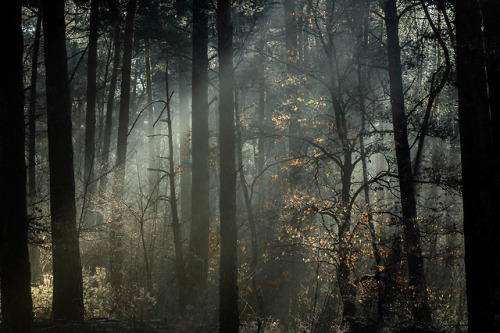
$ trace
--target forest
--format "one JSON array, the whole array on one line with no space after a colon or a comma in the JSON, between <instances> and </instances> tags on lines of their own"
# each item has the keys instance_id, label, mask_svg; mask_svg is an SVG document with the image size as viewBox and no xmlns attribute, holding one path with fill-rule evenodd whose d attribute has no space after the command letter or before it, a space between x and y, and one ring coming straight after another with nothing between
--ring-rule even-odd
<instances>
[{"instance_id":1,"label":"forest","mask_svg":"<svg viewBox=\"0 0 500 333\"><path fill-rule=\"evenodd\" d=\"M500 193L500 0L22 0L1 2L0 17L0 332L263 332L500 332L500 217L493 209Z\"/></svg>"}]
</instances>

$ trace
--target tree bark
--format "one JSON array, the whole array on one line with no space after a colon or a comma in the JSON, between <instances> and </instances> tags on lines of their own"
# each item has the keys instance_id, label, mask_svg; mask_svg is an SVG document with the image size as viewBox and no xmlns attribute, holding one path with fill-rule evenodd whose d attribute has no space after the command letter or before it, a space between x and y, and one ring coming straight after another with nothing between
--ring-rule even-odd
<instances>
[{"instance_id":1,"label":"tree bark","mask_svg":"<svg viewBox=\"0 0 500 333\"><path fill-rule=\"evenodd\" d=\"M83 320L83 307L82 276L77 228L76 223L75 188L74 177L72 136L71 105L66 53L64 6L64 0L43 1L43 21L46 79L47 111L49 156L51 222L53 262L53 316L58 319Z\"/></svg>"},{"instance_id":2,"label":"tree bark","mask_svg":"<svg viewBox=\"0 0 500 333\"><path fill-rule=\"evenodd\" d=\"M0 74L3 79L0 83L0 146L0 201L0 292L1 296L2 330L6 332L31 332L33 324L32 302L30 290L30 269L28 249L28 230L29 220L27 215L26 196L25 135L24 113L23 60L23 47L21 3L17 1L6 2L0 12L0 27L3 32L0 37L0 44L8 46L9 50L1 54L1 61Z\"/></svg>"},{"instance_id":3,"label":"tree bark","mask_svg":"<svg viewBox=\"0 0 500 333\"><path fill-rule=\"evenodd\" d=\"M189 105L189 91L188 64L186 60L180 57L178 66L179 70L179 124L180 146L180 153L181 175L180 174L181 192L180 198L181 204L181 215L182 223L185 223L191 220L191 154Z\"/></svg>"},{"instance_id":4,"label":"tree bark","mask_svg":"<svg viewBox=\"0 0 500 333\"><path fill-rule=\"evenodd\" d=\"M457 49L457 79L459 107L459 117L462 165L464 222L465 258L469 332L495 332L494 287L498 282L495 277L496 256L490 253L496 253L496 236L498 220L493 209L494 201L494 194L497 190L494 160L495 151L487 92L485 66L481 32L481 16L477 1L457 0L455 4L455 18Z\"/></svg>"},{"instance_id":5,"label":"tree bark","mask_svg":"<svg viewBox=\"0 0 500 333\"><path fill-rule=\"evenodd\" d=\"M220 192L221 250L220 273L220 314L219 321L221 333L229 332L233 333L239 331L238 292L237 277L238 268L237 263L237 235L236 212L236 178L235 155L234 93L233 64L233 42L232 37L233 31L230 0L219 0L217 16L218 40L219 72L219 123L220 133L219 137L220 157Z\"/></svg>"},{"instance_id":6,"label":"tree bark","mask_svg":"<svg viewBox=\"0 0 500 333\"><path fill-rule=\"evenodd\" d=\"M368 168L367 161L368 157L365 147L366 121L367 114L366 101L366 87L365 82L369 82L366 68L362 64L362 58L368 47L369 37L368 39L370 27L369 20L370 0L364 0L359 3L360 16L359 21L357 41L359 45L357 51L357 71L359 104L361 113L361 126L359 138L360 151L362 166L363 183L368 185ZM375 262L378 267L375 273L375 279L377 283L377 312L378 316L377 323L378 328L383 328L387 310L386 291L383 268L384 264L377 240L378 239L374 224L371 201L370 200L370 186L364 186L364 199L366 206L367 225L370 233L371 241Z\"/></svg>"},{"instance_id":7,"label":"tree bark","mask_svg":"<svg viewBox=\"0 0 500 333\"><path fill-rule=\"evenodd\" d=\"M29 116L28 135L28 194L31 198L35 195L36 189L36 180L35 176L36 166L36 116L37 94L38 65L39 51L40 46L41 24L42 20L41 7L37 16L37 20L35 30L35 35L33 45L31 76L29 111L28 118Z\"/></svg>"},{"instance_id":8,"label":"tree bark","mask_svg":"<svg viewBox=\"0 0 500 333\"><path fill-rule=\"evenodd\" d=\"M262 293L262 289L257 278L257 269L259 258L258 240L256 224L251 194L248 188L245 176L243 160L243 145L241 129L238 110L239 110L237 92L235 92L236 127L237 158L240 181L247 213L251 236L251 249L252 257L250 261L251 287L256 301L256 312L258 331L260 331L264 317L264 310ZM263 168L258 168L259 172Z\"/></svg>"},{"instance_id":9,"label":"tree bark","mask_svg":"<svg viewBox=\"0 0 500 333\"><path fill-rule=\"evenodd\" d=\"M84 178L83 180L85 189L84 194L84 210L88 210L95 189L94 174L95 146L96 120L97 85L97 53L99 14L99 0L91 0L90 19L88 51L87 82L87 97L85 128L85 141ZM94 215L91 214L86 216L90 217Z\"/></svg>"},{"instance_id":10,"label":"tree bark","mask_svg":"<svg viewBox=\"0 0 500 333\"><path fill-rule=\"evenodd\" d=\"M402 77L401 52L399 38L399 17L396 5L396 0L385 0L381 3L385 16L386 27L390 88L390 96L396 155L403 219L404 240L408 263L410 288L415 292L411 293L412 314L416 322L431 323L431 315L427 297L425 272L417 216L417 211L411 161L410 148L408 141L407 118L405 111L405 106Z\"/></svg>"},{"instance_id":11,"label":"tree bark","mask_svg":"<svg viewBox=\"0 0 500 333\"><path fill-rule=\"evenodd\" d=\"M168 176L170 196L169 200L171 209L173 238L175 253L175 264L177 276L178 286L179 305L180 313L184 314L186 303L186 285L187 279L185 269L185 265L182 244L182 235L177 203L175 180L174 154L173 145L172 115L170 105L170 94L168 86L168 58L167 61L166 79L167 111L168 146L169 152L168 158L169 166Z\"/></svg>"},{"instance_id":12,"label":"tree bark","mask_svg":"<svg viewBox=\"0 0 500 333\"><path fill-rule=\"evenodd\" d=\"M500 184L500 89L500 22L497 15L500 11L500 0L482 0L483 4L482 15L483 13L483 23L484 27L487 74L491 122L493 137L494 157L496 172L497 190ZM495 289L492 294L497 296L493 299L496 314L500 316L500 287L497 283ZM500 279L500 259L498 259L492 264L495 270L493 279L497 281ZM500 193L495 189L491 198L492 202L498 202ZM500 243L495 241L496 247L493 253L500 253ZM500 232L500 227L497 222L494 226L496 227L495 233Z\"/></svg>"},{"instance_id":13,"label":"tree bark","mask_svg":"<svg viewBox=\"0 0 500 333\"><path fill-rule=\"evenodd\" d=\"M35 202L36 188L36 124L37 116L36 111L38 99L37 94L38 67L42 17L41 8L38 9L33 48L31 66L30 89L28 116L28 205ZM29 244L29 252L30 254L32 282L39 282L42 276L39 249L36 244ZM31 210L33 215L35 214L34 207Z\"/></svg>"},{"instance_id":14,"label":"tree bark","mask_svg":"<svg viewBox=\"0 0 500 333\"><path fill-rule=\"evenodd\" d=\"M112 126L112 121L115 102L115 96L120 66L120 29L119 24L115 21L113 41L114 47L113 66L109 89L108 98L106 106L106 110L103 142L101 162L102 169L104 173L101 177L99 185L99 196L100 204L104 205L106 201L106 195L108 180L110 149ZM98 215L96 224L99 226L103 224L104 218L103 213Z\"/></svg>"},{"instance_id":15,"label":"tree bark","mask_svg":"<svg viewBox=\"0 0 500 333\"><path fill-rule=\"evenodd\" d=\"M130 107L131 73L133 43L134 23L138 0L129 0L127 6L127 10L125 26L124 47L121 87L120 107L117 144L117 148L113 190L113 198L114 202L112 210L112 222L110 228L110 280L112 288L117 292L121 287L123 276L123 268L122 219L124 194L125 172L127 148L127 142Z\"/></svg>"},{"instance_id":16,"label":"tree bark","mask_svg":"<svg viewBox=\"0 0 500 333\"><path fill-rule=\"evenodd\" d=\"M207 16L208 6L208 0L194 0L193 5L192 61L192 193L192 218L189 248L190 253L188 259L189 298L191 303L199 301L206 290L208 267L209 205L209 145L208 112L209 108L208 99L208 20Z\"/></svg>"},{"instance_id":17,"label":"tree bark","mask_svg":"<svg viewBox=\"0 0 500 333\"><path fill-rule=\"evenodd\" d=\"M148 134L149 138L148 145L148 152L149 168L156 168L155 164L155 160L157 155L157 148L155 144L156 140L154 136L155 132L153 124L155 120L153 99L152 84L151 63L150 50L149 39L146 44L144 57L145 61L146 87L148 116ZM149 175L149 190L152 196L153 194L153 189L157 188L157 183L159 179L157 172L154 172ZM156 213L156 204L154 204L155 209L154 210Z\"/></svg>"}]
</instances>

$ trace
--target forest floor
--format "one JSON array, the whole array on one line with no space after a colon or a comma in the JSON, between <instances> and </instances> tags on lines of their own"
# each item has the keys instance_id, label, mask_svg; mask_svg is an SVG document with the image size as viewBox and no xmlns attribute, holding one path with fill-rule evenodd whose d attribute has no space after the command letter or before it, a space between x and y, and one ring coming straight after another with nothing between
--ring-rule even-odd
<instances>
[{"instance_id":1,"label":"forest floor","mask_svg":"<svg viewBox=\"0 0 500 333\"><path fill-rule=\"evenodd\" d=\"M135 321L127 320L103 319L96 319L82 322L55 320L46 320L35 323L35 332L45 332L50 333L54 332L61 333L120 333L124 332L143 333L182 333L186 332L193 333L198 332L202 333L209 332L217 332L217 325L198 325L176 324L170 324L160 320Z\"/></svg>"},{"instance_id":2,"label":"forest floor","mask_svg":"<svg viewBox=\"0 0 500 333\"><path fill-rule=\"evenodd\" d=\"M120 333L124 332L131 333L205 333L219 332L217 325L209 324L196 324L178 323L174 324L161 320L147 320L141 321L110 319L95 319L82 322L67 321L59 320L47 320L35 322L35 333L51 333L55 332L60 333ZM464 330L435 330L427 328L404 327L392 328L387 327L379 331L381 333L456 333L467 332ZM360 327L351 330L341 329L337 327L325 330L326 331L314 330L318 333L366 333L377 332L374 328ZM251 324L248 325L242 324L240 332L245 333L258 332L256 326ZM276 327L259 330L262 333L289 333ZM297 331L288 331L291 333L306 333L306 329Z\"/></svg>"}]
</instances>

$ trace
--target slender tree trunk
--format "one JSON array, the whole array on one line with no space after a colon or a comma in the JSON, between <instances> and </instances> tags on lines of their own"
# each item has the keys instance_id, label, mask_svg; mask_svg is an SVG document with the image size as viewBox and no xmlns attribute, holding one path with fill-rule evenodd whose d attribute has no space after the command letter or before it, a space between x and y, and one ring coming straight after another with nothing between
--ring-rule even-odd
<instances>
[{"instance_id":1,"label":"slender tree trunk","mask_svg":"<svg viewBox=\"0 0 500 333\"><path fill-rule=\"evenodd\" d=\"M296 68L298 60L297 29L297 23L296 0L284 0L285 30L286 64L286 72L289 77L293 77L297 72ZM290 84L285 87L285 96L288 105L286 110L290 116L290 123L288 131L291 136L288 140L289 156L292 158L300 158L302 142L296 137L300 136L301 130L298 120L300 117L298 109L293 107L296 100L296 87ZM298 286L298 265L295 260L291 259L288 264L291 273L288 285L290 301L290 309L287 309L286 328L295 326L294 318L297 314L298 310L298 297L295 291ZM297 165L292 165L289 176L291 189L295 190L298 188L301 174L301 167ZM297 255L297 251L293 251L290 255L293 259ZM289 223L294 223L297 217L295 214Z\"/></svg>"},{"instance_id":2,"label":"slender tree trunk","mask_svg":"<svg viewBox=\"0 0 500 333\"><path fill-rule=\"evenodd\" d=\"M485 69L485 61L481 37L481 18L477 1L457 0L455 4L455 16L457 51L457 82L459 97L459 118L462 162L464 225L466 280L469 332L496 332L495 326L494 289L498 282L495 278L497 256L491 254L497 250L498 219L493 208L496 202L494 194L497 190L494 160L495 151L487 93Z\"/></svg>"},{"instance_id":3,"label":"slender tree trunk","mask_svg":"<svg viewBox=\"0 0 500 333\"><path fill-rule=\"evenodd\" d=\"M29 103L28 148L28 194L31 199L36 194L36 180L35 176L36 166L36 117L37 95L38 64L40 44L41 26L42 19L41 7L37 16L37 19L33 47L31 77L30 98Z\"/></svg>"},{"instance_id":4,"label":"slender tree trunk","mask_svg":"<svg viewBox=\"0 0 500 333\"><path fill-rule=\"evenodd\" d=\"M360 14L357 41L359 45L357 52L357 71L359 104L361 113L361 126L359 140L363 179L363 184L368 184L368 168L367 161L368 157L365 147L366 123L367 112L366 105L366 87L365 82L369 82L366 68L362 64L363 54L368 50L369 34L370 27L369 20L370 0L364 0L359 3ZM367 225L368 225L375 262L378 267L375 273L375 279L377 283L377 308L378 318L377 322L378 328L383 328L386 315L387 304L386 297L386 290L384 282L384 274L383 265L384 265L377 240L378 238L374 224L371 201L370 200L370 186L364 186L364 199L366 206Z\"/></svg>"},{"instance_id":5,"label":"slender tree trunk","mask_svg":"<svg viewBox=\"0 0 500 333\"><path fill-rule=\"evenodd\" d=\"M400 189L403 218L403 224L405 247L408 263L410 288L415 291L411 293L412 314L416 322L431 323L431 314L427 298L426 283L420 236L417 218L417 211L410 152L410 147L408 143L407 117L405 111L405 106L402 77L401 54L399 39L399 17L396 5L396 0L384 0L381 4L385 14L390 86L390 92L396 156Z\"/></svg>"},{"instance_id":6,"label":"slender tree trunk","mask_svg":"<svg viewBox=\"0 0 500 333\"><path fill-rule=\"evenodd\" d=\"M238 111L239 109L237 95L235 91L236 128L236 133L237 155L239 175L247 213L251 236L251 245L252 257L250 261L250 265L251 283L256 302L256 310L258 329L258 333L260 330L264 316L263 305L263 299L260 285L257 278L257 270L259 255L257 231L256 224L251 195L246 182L243 161L243 143Z\"/></svg>"},{"instance_id":7,"label":"slender tree trunk","mask_svg":"<svg viewBox=\"0 0 500 333\"><path fill-rule=\"evenodd\" d=\"M181 169L180 182L181 186L180 198L181 224L184 224L191 220L191 213L192 209L191 204L191 154L190 131L190 126L189 87L189 62L181 55L178 60L179 84L179 90L178 94L179 98L179 126L180 148L180 165ZM178 17L184 16L186 0L176 0L176 10Z\"/></svg>"},{"instance_id":8,"label":"slender tree trunk","mask_svg":"<svg viewBox=\"0 0 500 333\"><path fill-rule=\"evenodd\" d=\"M258 128L260 133L258 140L258 157L256 160L257 172L259 173L263 171L266 163L266 139L264 138L265 128L266 95L265 74L264 54L265 42L261 42L258 47L259 57L258 83L259 91L258 118ZM266 185L262 179L258 183L258 207L262 207L263 203L266 202L265 185Z\"/></svg>"},{"instance_id":9,"label":"slender tree trunk","mask_svg":"<svg viewBox=\"0 0 500 333\"><path fill-rule=\"evenodd\" d=\"M180 151L181 175L180 174L181 192L181 213L182 223L190 222L191 216L191 152L189 114L189 92L188 87L189 83L188 72L187 68L188 64L185 59L181 58L178 65L179 71L179 107Z\"/></svg>"},{"instance_id":10,"label":"slender tree trunk","mask_svg":"<svg viewBox=\"0 0 500 333\"><path fill-rule=\"evenodd\" d=\"M36 123L37 92L38 68L42 17L41 8L38 9L33 48L31 73L30 82L30 91L28 115L28 196L29 204L34 202L36 193ZM29 244L29 248L31 265L31 274L33 282L39 282L41 278L41 269L39 247L35 244ZM35 214L34 209L31 214Z\"/></svg>"},{"instance_id":11,"label":"slender tree trunk","mask_svg":"<svg viewBox=\"0 0 500 333\"><path fill-rule=\"evenodd\" d=\"M156 140L154 136L155 132L153 125L155 120L154 113L153 94L152 89L152 81L150 53L150 47L149 42L147 40L145 50L145 63L146 85L146 89L148 108L148 134L149 138L148 147L148 152L149 168L156 168L155 164L155 160L157 155L157 150L155 144ZM150 193L152 193L153 189L157 187L156 184L158 181L158 172L154 172L150 174L149 179ZM156 203L154 206L156 207Z\"/></svg>"},{"instance_id":12,"label":"slender tree trunk","mask_svg":"<svg viewBox=\"0 0 500 333\"><path fill-rule=\"evenodd\" d=\"M28 228L29 222L27 214L26 197L25 134L24 116L23 57L23 47L21 3L17 1L6 2L0 12L0 27L4 33L0 37L0 45L8 45L9 50L1 55L0 76L5 79L0 81L0 150L0 205L0 286L2 323L1 330L7 332L32 332L33 321L32 303L30 289L30 269L28 249Z\"/></svg>"},{"instance_id":13,"label":"slender tree trunk","mask_svg":"<svg viewBox=\"0 0 500 333\"><path fill-rule=\"evenodd\" d=\"M128 0L125 28L123 61L121 86L120 109L118 131L116 161L113 188L113 198L114 202L112 210L112 222L110 228L110 277L111 285L116 292L121 288L123 276L123 240L122 220L124 193L125 173L127 146L127 142L130 107L131 73L133 43L134 23L138 0Z\"/></svg>"},{"instance_id":14,"label":"slender tree trunk","mask_svg":"<svg viewBox=\"0 0 500 333\"><path fill-rule=\"evenodd\" d=\"M184 259L182 245L182 233L178 210L175 180L175 175L173 141L172 118L170 103L170 94L168 86L168 67L166 73L166 83L167 87L166 91L167 99L167 114L168 144L169 154L168 158L169 166L168 176L169 180L170 202L172 221L172 226L175 254L175 264L177 276L179 297L179 305L180 313L183 314L185 310L186 302L186 284L187 280L186 276ZM168 58L167 60L167 68L168 66Z\"/></svg>"},{"instance_id":15,"label":"slender tree trunk","mask_svg":"<svg viewBox=\"0 0 500 333\"><path fill-rule=\"evenodd\" d=\"M107 202L105 196L107 190L109 166L110 149L112 126L112 121L115 102L115 95L119 72L120 54L120 26L115 22L114 33L114 47L113 66L106 109L102 154L101 166L104 173L101 177L99 185L99 196L100 204L103 205ZM104 220L104 215L102 213L98 215L96 224L99 226L103 224ZM104 211L104 206L100 208Z\"/></svg>"},{"instance_id":16,"label":"slender tree trunk","mask_svg":"<svg viewBox=\"0 0 500 333\"><path fill-rule=\"evenodd\" d=\"M378 297L377 301L378 319L378 327L382 328L385 322L386 310L386 294L384 280L383 263L382 258L377 241L378 237L375 229L370 198L370 190L369 186L365 186L364 191L364 196L367 212L367 223L369 230L371 239L371 243L376 264L378 266L375 275L375 280L377 281ZM368 184L368 177L367 154L365 148L364 136L366 129L366 109L364 93L364 87L363 82L365 82L366 78L362 73L363 70L359 64L358 71L358 84L361 113L361 134L359 138L360 150L362 164L363 182L364 184Z\"/></svg>"},{"instance_id":17,"label":"slender tree trunk","mask_svg":"<svg viewBox=\"0 0 500 333\"><path fill-rule=\"evenodd\" d=\"M83 320L84 309L83 305L82 276L79 247L79 241L76 223L75 189L73 161L71 105L66 53L64 7L64 0L43 1L43 21L46 79L47 111L49 156L51 224L52 236L53 270L53 316L58 319Z\"/></svg>"},{"instance_id":18,"label":"slender tree trunk","mask_svg":"<svg viewBox=\"0 0 500 333\"><path fill-rule=\"evenodd\" d=\"M219 68L219 114L220 134L219 138L220 156L220 194L221 248L220 277L220 314L219 321L221 333L233 333L239 331L238 295L237 274L238 269L237 262L237 235L236 212L236 182L234 105L233 54L231 4L231 0L219 0L217 16Z\"/></svg>"},{"instance_id":19,"label":"slender tree trunk","mask_svg":"<svg viewBox=\"0 0 500 333\"><path fill-rule=\"evenodd\" d=\"M194 0L193 5L192 65L192 193L192 219L190 236L188 265L189 295L190 302L196 302L201 299L206 290L208 266L209 204L209 161L208 98L208 58L207 54L208 40L208 20L207 16L208 6L208 0Z\"/></svg>"},{"instance_id":20,"label":"slender tree trunk","mask_svg":"<svg viewBox=\"0 0 500 333\"><path fill-rule=\"evenodd\" d=\"M83 209L88 210L95 189L94 176L95 144L96 120L97 85L97 53L98 35L99 13L99 0L91 0L89 36L88 51L87 82L87 101L85 127L85 139L84 180L84 192ZM87 211L88 220L92 220L92 214L88 215Z\"/></svg>"}]
</instances>

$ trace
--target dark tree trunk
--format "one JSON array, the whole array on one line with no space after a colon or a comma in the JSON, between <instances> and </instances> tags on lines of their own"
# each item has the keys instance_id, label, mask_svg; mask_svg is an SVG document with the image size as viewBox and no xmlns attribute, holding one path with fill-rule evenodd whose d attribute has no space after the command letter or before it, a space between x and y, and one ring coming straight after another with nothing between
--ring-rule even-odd
<instances>
[{"instance_id":1,"label":"dark tree trunk","mask_svg":"<svg viewBox=\"0 0 500 333\"><path fill-rule=\"evenodd\" d=\"M37 17L33 47L31 77L29 108L28 143L28 195L32 198L36 191L36 180L35 176L36 166L36 117L37 95L38 64L40 44L41 26L42 19L41 10L40 8Z\"/></svg>"},{"instance_id":2,"label":"dark tree trunk","mask_svg":"<svg viewBox=\"0 0 500 333\"><path fill-rule=\"evenodd\" d=\"M99 13L99 0L91 0L90 19L88 51L87 82L87 101L85 127L85 144L84 175L84 210L88 209L95 189L94 176L95 144L96 121L97 79L96 75L97 69L97 51L98 35Z\"/></svg>"},{"instance_id":3,"label":"dark tree trunk","mask_svg":"<svg viewBox=\"0 0 500 333\"><path fill-rule=\"evenodd\" d=\"M125 28L124 45L121 87L120 107L118 130L116 159L113 189L113 197L114 203L112 211L112 221L110 227L110 277L111 285L116 292L121 288L123 276L123 268L122 219L124 194L125 172L127 148L127 142L130 107L131 73L133 43L134 23L138 0L128 0Z\"/></svg>"},{"instance_id":4,"label":"dark tree trunk","mask_svg":"<svg viewBox=\"0 0 500 333\"><path fill-rule=\"evenodd\" d=\"M259 58L258 83L259 91L258 113L257 118L260 135L258 139L258 153L256 160L257 172L259 173L263 171L266 163L266 138L264 137L265 129L266 105L266 96L265 73L265 69L266 67L264 57L264 52L265 42L261 42L258 46ZM257 184L258 188L258 207L262 207L265 202L266 196L265 189L266 185L262 179L260 179Z\"/></svg>"},{"instance_id":5,"label":"dark tree trunk","mask_svg":"<svg viewBox=\"0 0 500 333\"><path fill-rule=\"evenodd\" d=\"M155 144L156 140L154 136L155 132L153 124L155 120L153 99L152 84L151 64L150 49L149 41L148 40L145 49L145 66L146 82L146 86L148 117L148 134L149 138L148 147L148 152L149 168L156 169L155 162L157 154L157 150ZM153 189L157 188L157 183L159 179L157 172L152 172L149 176L149 192L153 197ZM154 204L155 209L154 210L156 213L156 204ZM152 199L156 201L156 199Z\"/></svg>"},{"instance_id":6,"label":"dark tree trunk","mask_svg":"<svg viewBox=\"0 0 500 333\"><path fill-rule=\"evenodd\" d=\"M178 60L179 84L179 89L178 93L179 97L179 126L180 148L180 165L181 169L180 182L181 186L180 199L181 203L180 206L181 218L182 224L186 223L191 220L191 162L190 124L189 122L190 118L189 95L189 88L190 83L189 78L189 62L181 55ZM183 16L185 11L185 0L176 0L176 12L179 17Z\"/></svg>"},{"instance_id":7,"label":"dark tree trunk","mask_svg":"<svg viewBox=\"0 0 500 333\"><path fill-rule=\"evenodd\" d=\"M239 114L238 95L236 90L235 93L236 126L236 136L238 168L240 179L240 183L242 190L247 213L251 236L251 245L252 257L250 261L251 283L256 302L256 317L259 332L261 328L262 322L264 318L264 306L262 294L262 290L257 277L257 269L259 258L258 240L255 215L252 203L252 194L248 187L245 176L243 160L243 145ZM258 171L263 170L260 167Z\"/></svg>"},{"instance_id":8,"label":"dark tree trunk","mask_svg":"<svg viewBox=\"0 0 500 333\"><path fill-rule=\"evenodd\" d=\"M186 275L184 258L182 246L182 238L181 225L178 211L176 190L175 177L173 138L172 121L172 117L170 105L170 94L168 86L168 58L167 61L166 80L167 110L168 148L168 154L169 169L168 173L170 197L169 200L171 209L173 237L175 253L175 263L178 285L179 307L181 314L184 314L186 303L186 284L187 280Z\"/></svg>"},{"instance_id":9,"label":"dark tree trunk","mask_svg":"<svg viewBox=\"0 0 500 333\"><path fill-rule=\"evenodd\" d=\"M58 319L83 320L83 312L82 273L80 260L79 243L76 221L75 190L73 160L71 105L66 53L64 6L64 0L43 1L43 19L46 83L50 184L50 199L53 263L53 316Z\"/></svg>"},{"instance_id":10,"label":"dark tree trunk","mask_svg":"<svg viewBox=\"0 0 500 333\"><path fill-rule=\"evenodd\" d=\"M28 249L28 221L26 202L25 130L24 118L23 56L23 43L21 17L21 3L17 1L12 1L4 4L0 14L0 27L3 33L0 38L0 45L8 46L8 52L3 52L0 59L2 64L0 68L0 74L3 79L0 83L0 148L0 203L0 284L2 323L1 330L7 332L31 332L33 323L32 303L30 289L30 269Z\"/></svg>"},{"instance_id":11,"label":"dark tree trunk","mask_svg":"<svg viewBox=\"0 0 500 333\"><path fill-rule=\"evenodd\" d=\"M38 99L37 94L38 66L40 43L42 17L41 8L38 9L35 32L31 65L30 90L28 117L28 201L28 206L29 205L35 202L36 187L36 124L37 116L36 112ZM31 267L32 282L40 282L42 275L42 269L40 261L40 254L38 246L30 243L29 248ZM31 214L34 214L33 209Z\"/></svg>"},{"instance_id":12,"label":"dark tree trunk","mask_svg":"<svg viewBox=\"0 0 500 333\"><path fill-rule=\"evenodd\" d=\"M110 149L112 126L112 121L115 102L115 95L119 72L120 54L120 28L117 22L115 22L114 33L114 47L113 66L106 109L105 122L104 129L101 166L104 173L101 177L99 185L99 196L100 204L104 205L106 201L105 195L107 190L109 166ZM104 217L102 213L98 215L96 224L99 226L103 225Z\"/></svg>"},{"instance_id":13,"label":"dark tree trunk","mask_svg":"<svg viewBox=\"0 0 500 333\"><path fill-rule=\"evenodd\" d=\"M191 303L201 299L206 289L208 266L209 204L209 145L208 112L209 108L208 99L208 58L207 54L208 40L208 20L207 16L208 6L208 0L194 0L193 5L192 65L192 197L192 218L189 247L190 252L188 260L189 298Z\"/></svg>"},{"instance_id":14,"label":"dark tree trunk","mask_svg":"<svg viewBox=\"0 0 500 333\"><path fill-rule=\"evenodd\" d=\"M180 146L180 153L181 175L180 174L181 192L180 198L181 204L181 215L182 223L187 223L191 218L191 152L189 114L189 92L188 88L189 82L188 64L185 59L181 58L178 65L179 71L179 124Z\"/></svg>"},{"instance_id":15,"label":"dark tree trunk","mask_svg":"<svg viewBox=\"0 0 500 333\"><path fill-rule=\"evenodd\" d=\"M410 152L410 147L408 141L407 118L405 111L405 106L402 77L401 54L399 39L399 17L396 5L396 0L387 0L382 3L382 8L385 14L385 19L387 35L387 42L390 88L390 94L397 166L401 199L405 247L408 263L410 288L415 291L411 294L412 313L416 322L431 323L431 314L427 298L426 283L420 236L417 218L417 211Z\"/></svg>"},{"instance_id":16,"label":"dark tree trunk","mask_svg":"<svg viewBox=\"0 0 500 333\"><path fill-rule=\"evenodd\" d=\"M494 157L496 172L497 189L500 181L500 20L498 20L498 13L500 13L500 0L482 0L483 4L483 20L486 45L485 46L486 54L487 74L491 120L494 146ZM493 300L496 314L500 316L500 286L497 282L493 294L497 296ZM500 281L500 258L492 264L495 269L493 280ZM492 202L498 202L500 193L497 191L493 192ZM500 242L493 242L497 245L493 253L500 253ZM498 234L500 226L496 223L496 229L495 233Z\"/></svg>"},{"instance_id":17,"label":"dark tree trunk","mask_svg":"<svg viewBox=\"0 0 500 333\"><path fill-rule=\"evenodd\" d=\"M237 235L236 212L236 182L234 105L233 54L231 4L231 0L219 0L217 16L218 38L219 73L219 122L220 134L219 138L220 156L220 215L221 227L220 292L220 314L219 321L221 333L239 332L238 292L237 277L238 268L237 263Z\"/></svg>"},{"instance_id":18,"label":"dark tree trunk","mask_svg":"<svg viewBox=\"0 0 500 333\"><path fill-rule=\"evenodd\" d=\"M459 97L459 117L462 163L464 223L465 255L469 332L495 332L494 287L498 282L495 278L496 255L490 255L497 252L495 243L498 230L498 219L493 209L496 186L494 159L495 150L488 104L485 69L485 62L481 37L481 18L477 1L465 0L456 0L455 5L455 17L457 50L457 82Z\"/></svg>"}]
</instances>

